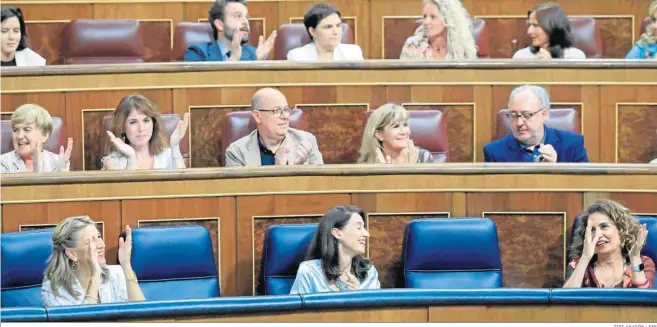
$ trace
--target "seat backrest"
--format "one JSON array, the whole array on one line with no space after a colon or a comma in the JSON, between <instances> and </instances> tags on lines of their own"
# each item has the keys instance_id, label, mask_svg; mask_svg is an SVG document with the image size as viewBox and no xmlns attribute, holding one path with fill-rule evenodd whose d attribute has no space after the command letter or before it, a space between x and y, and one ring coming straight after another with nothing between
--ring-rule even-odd
<instances>
[{"instance_id":1,"label":"seat backrest","mask_svg":"<svg viewBox=\"0 0 657 327\"><path fill-rule=\"evenodd\" d=\"M139 21L132 20L77 19L70 22L63 31L62 42L62 53L65 64L95 64L118 63L143 63L144 49Z\"/></svg>"},{"instance_id":2,"label":"seat backrest","mask_svg":"<svg viewBox=\"0 0 657 327\"><path fill-rule=\"evenodd\" d=\"M576 110L572 108L552 108L549 112L549 117L545 125L552 128L569 131L577 133L581 133L581 124L579 116ZM509 109L502 109L498 114L496 134L496 138L501 138L512 133L512 129L511 120L505 116Z\"/></svg>"},{"instance_id":3,"label":"seat backrest","mask_svg":"<svg viewBox=\"0 0 657 327\"><path fill-rule=\"evenodd\" d=\"M280 295L289 294L295 279L299 265L303 262L309 246L316 232L318 224L287 224L283 225L274 225L269 227L266 232L265 237L263 253L263 271L262 275L264 287L265 295Z\"/></svg>"},{"instance_id":4,"label":"seat backrest","mask_svg":"<svg viewBox=\"0 0 657 327\"><path fill-rule=\"evenodd\" d=\"M489 218L446 218L444 219L417 219L408 223L405 230L402 256L403 260L405 288L461 289L476 288L495 288L502 287L502 270L496 225Z\"/></svg>"},{"instance_id":5,"label":"seat backrest","mask_svg":"<svg viewBox=\"0 0 657 327\"><path fill-rule=\"evenodd\" d=\"M648 30L648 29L652 23L652 18L650 17L645 17L643 21L642 27L642 32L647 32Z\"/></svg>"},{"instance_id":6,"label":"seat backrest","mask_svg":"<svg viewBox=\"0 0 657 327\"><path fill-rule=\"evenodd\" d=\"M249 110L245 111L241 111L231 112L227 114L224 123L221 142L222 145L220 162L225 163L224 155L230 144L249 134L256 129L256 123L252 116L252 112ZM289 123L290 128L306 131L308 130L308 123L306 117L301 109L295 107L290 114Z\"/></svg>"},{"instance_id":7,"label":"seat backrest","mask_svg":"<svg viewBox=\"0 0 657 327\"><path fill-rule=\"evenodd\" d=\"M449 158L449 148L445 118L442 112L438 110L409 110L409 124L412 136L411 137L416 146L427 150L432 153L435 163L447 162ZM374 111L374 110L370 110L366 112L365 126Z\"/></svg>"},{"instance_id":8,"label":"seat backrest","mask_svg":"<svg viewBox=\"0 0 657 327\"><path fill-rule=\"evenodd\" d=\"M1 285L1 307L26 307L43 306L41 295L41 289L44 273L47 266L47 262L52 252L52 228L21 232L3 233L0 240L1 254L1 274L2 278Z\"/></svg>"},{"instance_id":9,"label":"seat backrest","mask_svg":"<svg viewBox=\"0 0 657 327\"><path fill-rule=\"evenodd\" d=\"M50 135L44 146L44 150L45 150L58 154L62 145L66 146L67 136L65 132L63 120L58 117L52 117L52 130ZM1 154L3 154L14 150L12 139L12 127L11 120L2 120L0 123L0 142Z\"/></svg>"},{"instance_id":10,"label":"seat backrest","mask_svg":"<svg viewBox=\"0 0 657 327\"><path fill-rule=\"evenodd\" d=\"M603 55L603 48L599 28L594 17L569 17L571 29L573 36L573 46L581 50L586 54L586 58L601 58Z\"/></svg>"},{"instance_id":11,"label":"seat backrest","mask_svg":"<svg viewBox=\"0 0 657 327\"><path fill-rule=\"evenodd\" d=\"M490 57L489 35L485 20L480 18L476 18L472 20L473 28L473 35L478 49L477 53L477 57L481 59L485 59Z\"/></svg>"},{"instance_id":12,"label":"seat backrest","mask_svg":"<svg viewBox=\"0 0 657 327\"><path fill-rule=\"evenodd\" d=\"M211 298L220 296L219 279L210 233L205 227L196 225L136 228L132 230L133 246L131 264L138 278L141 289L146 299L155 301Z\"/></svg>"},{"instance_id":13,"label":"seat backrest","mask_svg":"<svg viewBox=\"0 0 657 327\"><path fill-rule=\"evenodd\" d=\"M211 26L208 22L181 22L176 25L172 50L171 55L171 61L182 61L184 58L184 54L188 47L196 43L211 42L214 40L213 32Z\"/></svg>"},{"instance_id":14,"label":"seat backrest","mask_svg":"<svg viewBox=\"0 0 657 327\"><path fill-rule=\"evenodd\" d=\"M274 47L274 60L286 60L288 51L303 46L311 42L310 38L304 24L300 23L293 23L291 24L283 24L278 29ZM341 43L346 44L353 44L354 42L353 38L350 32L350 28L348 24L342 22L342 39Z\"/></svg>"},{"instance_id":15,"label":"seat backrest","mask_svg":"<svg viewBox=\"0 0 657 327\"><path fill-rule=\"evenodd\" d=\"M108 141L108 137L106 133L110 127L113 115L105 115L101 122L101 129L99 139L101 155L98 160L97 165L98 169L102 169L102 164L100 160L104 157L104 152ZM161 121L163 125L163 131L168 142L176 127L181 118L178 114L161 114ZM188 131L180 142L180 149L184 159L186 167L190 168L189 143L189 136L190 132Z\"/></svg>"}]
</instances>

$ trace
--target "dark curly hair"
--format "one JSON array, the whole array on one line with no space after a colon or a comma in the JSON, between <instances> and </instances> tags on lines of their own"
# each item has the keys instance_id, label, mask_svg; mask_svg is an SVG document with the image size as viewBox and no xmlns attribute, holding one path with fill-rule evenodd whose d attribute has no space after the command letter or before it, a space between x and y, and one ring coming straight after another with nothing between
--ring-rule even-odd
<instances>
[{"instance_id":1,"label":"dark curly hair","mask_svg":"<svg viewBox=\"0 0 657 327\"><path fill-rule=\"evenodd\" d=\"M589 216L594 213L600 213L608 216L613 223L617 228L619 232L623 257L627 257L631 248L634 244L640 231L640 227L638 222L628 209L619 203L612 200L605 199L597 201L586 209L585 212L578 216L575 224L576 228L573 232L569 258L571 261L581 256L583 248L588 220Z\"/></svg>"}]
</instances>

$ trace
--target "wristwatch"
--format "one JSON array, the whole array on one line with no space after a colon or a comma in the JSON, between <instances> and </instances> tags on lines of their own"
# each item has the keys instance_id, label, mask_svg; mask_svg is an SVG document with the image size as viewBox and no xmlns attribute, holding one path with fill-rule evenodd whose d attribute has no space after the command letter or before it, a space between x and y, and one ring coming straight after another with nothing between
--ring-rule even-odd
<instances>
[{"instance_id":1,"label":"wristwatch","mask_svg":"<svg viewBox=\"0 0 657 327\"><path fill-rule=\"evenodd\" d=\"M641 263L637 265L630 265L631 267L631 271L634 272L640 272L644 271L644 265L645 264Z\"/></svg>"}]
</instances>

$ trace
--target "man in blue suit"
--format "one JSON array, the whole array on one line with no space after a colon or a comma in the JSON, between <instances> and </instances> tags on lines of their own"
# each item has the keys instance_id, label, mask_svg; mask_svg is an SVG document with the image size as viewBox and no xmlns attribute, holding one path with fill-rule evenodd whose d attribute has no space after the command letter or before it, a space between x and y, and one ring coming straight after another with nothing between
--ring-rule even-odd
<instances>
[{"instance_id":1,"label":"man in blue suit","mask_svg":"<svg viewBox=\"0 0 657 327\"><path fill-rule=\"evenodd\" d=\"M276 31L272 32L269 38L265 41L263 36L260 36L257 49L247 43L250 32L250 27L248 19L248 10L246 6L246 0L216 0L209 11L209 21L213 30L214 42L208 42L193 44L186 51L184 57L184 61L245 61L262 60L267 59L273 48L276 35Z\"/></svg>"},{"instance_id":2,"label":"man in blue suit","mask_svg":"<svg viewBox=\"0 0 657 327\"><path fill-rule=\"evenodd\" d=\"M513 90L509 98L509 111L506 116L510 119L513 134L494 141L484 147L485 162L588 162L587 152L584 146L584 139L582 135L568 131L553 129L544 125L549 116L550 101L548 92L542 87L531 85L523 85Z\"/></svg>"}]
</instances>

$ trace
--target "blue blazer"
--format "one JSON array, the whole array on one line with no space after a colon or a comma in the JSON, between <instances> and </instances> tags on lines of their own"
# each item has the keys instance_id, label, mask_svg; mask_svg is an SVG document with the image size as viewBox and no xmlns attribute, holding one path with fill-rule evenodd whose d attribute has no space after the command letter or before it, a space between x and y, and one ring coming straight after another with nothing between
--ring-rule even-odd
<instances>
[{"instance_id":1,"label":"blue blazer","mask_svg":"<svg viewBox=\"0 0 657 327\"><path fill-rule=\"evenodd\" d=\"M224 61L224 57L217 42L205 42L203 43L197 43L190 46L186 51L184 57L184 61ZM256 53L256 49L252 46L245 43L242 47L242 53L240 61L252 61L257 60Z\"/></svg>"},{"instance_id":2,"label":"blue blazer","mask_svg":"<svg viewBox=\"0 0 657 327\"><path fill-rule=\"evenodd\" d=\"M567 131L550 128L545 125L545 140L544 144L548 144L552 145L557 153L557 162L588 162L587 152L584 146L584 137L579 134ZM523 150L515 137L511 134L490 143L484 147L484 152L485 162L524 162Z\"/></svg>"}]
</instances>

